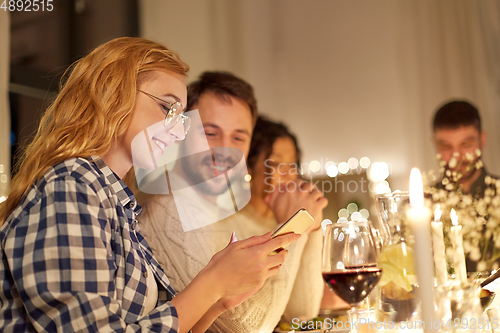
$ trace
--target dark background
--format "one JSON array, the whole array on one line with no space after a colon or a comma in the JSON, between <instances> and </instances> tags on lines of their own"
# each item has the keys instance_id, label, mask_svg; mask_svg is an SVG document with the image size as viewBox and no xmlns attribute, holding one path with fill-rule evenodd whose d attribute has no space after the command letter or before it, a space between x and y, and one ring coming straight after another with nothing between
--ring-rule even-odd
<instances>
[{"instance_id":1,"label":"dark background","mask_svg":"<svg viewBox=\"0 0 500 333\"><path fill-rule=\"evenodd\" d=\"M12 167L15 163L15 155L20 145L33 135L44 110L57 93L61 76L69 65L86 54L94 48L113 38L124 36L139 36L139 9L138 0L54 0L53 5L53 11L23 12L11 11L11 39L10 56L11 62L9 92L11 115Z\"/></svg>"}]
</instances>

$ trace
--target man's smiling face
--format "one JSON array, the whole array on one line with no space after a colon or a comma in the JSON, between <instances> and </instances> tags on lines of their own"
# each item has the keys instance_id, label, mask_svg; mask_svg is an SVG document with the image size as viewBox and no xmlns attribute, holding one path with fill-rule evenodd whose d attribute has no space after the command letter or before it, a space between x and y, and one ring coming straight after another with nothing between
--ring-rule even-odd
<instances>
[{"instance_id":1,"label":"man's smiling face","mask_svg":"<svg viewBox=\"0 0 500 333\"><path fill-rule=\"evenodd\" d=\"M241 155L247 157L249 151L253 126L252 114L249 105L242 100L229 96L222 96L212 93L205 93L200 96L198 103L192 109L198 109L204 130L193 128L186 139L185 149L188 150L200 140L204 139L199 135L204 132L212 153L191 154L184 152L183 156L189 156L182 159L181 171L192 185L201 184L209 180L204 186L198 188L208 195L214 196L223 193L227 188L227 183L222 177L213 181L214 177L225 172L241 160ZM236 149L217 149L217 147L224 147L237 148L241 153L235 153Z\"/></svg>"}]
</instances>

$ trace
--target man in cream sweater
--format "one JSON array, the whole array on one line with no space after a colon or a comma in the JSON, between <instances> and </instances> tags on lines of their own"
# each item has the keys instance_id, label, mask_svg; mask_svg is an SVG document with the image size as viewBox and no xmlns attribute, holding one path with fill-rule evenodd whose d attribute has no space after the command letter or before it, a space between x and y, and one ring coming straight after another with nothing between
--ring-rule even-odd
<instances>
[{"instance_id":1,"label":"man in cream sweater","mask_svg":"<svg viewBox=\"0 0 500 333\"><path fill-rule=\"evenodd\" d=\"M297 191L276 191L270 195L269 204L276 219L258 219L248 207L239 212L248 201L244 183L237 181L243 177L244 159L248 154L257 112L257 107L252 87L247 83L231 74L219 72L204 72L199 80L189 85L187 110L198 109L201 121L200 127L195 124L180 150L180 158L168 175L172 194L138 197L144 210L139 222L141 230L167 274L174 289L183 290L216 252L227 245L234 231L239 239L243 239L272 230L290 217L300 208L306 208L315 219L314 225L297 241L287 248L289 253L278 275L267 280L264 286L241 304L219 316L209 331L218 332L272 332L282 316L289 321L296 317L307 320L317 315L323 293L323 282L321 276L321 254L322 236L319 226L327 201L313 185L297 181ZM205 135L210 151L199 151L204 145L201 133Z\"/></svg>"}]
</instances>

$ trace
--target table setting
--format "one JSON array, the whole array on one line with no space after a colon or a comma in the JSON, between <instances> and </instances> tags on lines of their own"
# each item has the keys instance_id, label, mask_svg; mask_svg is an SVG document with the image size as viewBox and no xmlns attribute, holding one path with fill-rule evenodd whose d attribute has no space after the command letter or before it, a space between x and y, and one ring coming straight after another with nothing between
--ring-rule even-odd
<instances>
[{"instance_id":1,"label":"table setting","mask_svg":"<svg viewBox=\"0 0 500 333\"><path fill-rule=\"evenodd\" d=\"M388 194L376 196L377 207L380 220L384 226L384 236L380 264L383 274L379 288L380 296L376 305L377 319L393 320L397 323L414 323L425 322L425 326L415 329L422 332L492 332L491 322L497 320L493 310L488 318L486 310L496 306L493 302L499 285L497 279L500 275L490 270L479 272L466 272L466 251L463 246L469 238L464 233L456 211L448 205L448 215L451 223L447 226L441 221L443 213L440 204L424 198L424 192L421 175L418 169L413 169L410 178L410 192L406 193L398 191ZM455 207L463 211L472 209L455 201Z\"/></svg>"},{"instance_id":2,"label":"table setting","mask_svg":"<svg viewBox=\"0 0 500 333\"><path fill-rule=\"evenodd\" d=\"M352 307L349 311L328 321L321 317L313 324L291 327L299 331L322 332L418 332L463 333L467 332L492 333L500 332L500 298L495 297L500 290L500 272L497 268L495 253L487 253L488 246L479 241L470 221L463 223L460 219L485 218L486 214L477 214L477 209L469 206L475 203L464 196L450 203L442 198L442 193L425 190L419 169L413 169L410 178L410 192L397 191L375 196L379 222L375 229L370 221L359 219L355 221L345 219L325 226L322 260L322 270L325 284ZM497 226L486 226L486 239L495 234L489 231ZM498 214L498 207L494 206L487 217ZM470 270L470 259L476 259L475 271ZM483 246L478 256L477 248ZM493 197L493 205L499 197ZM500 187L496 182L490 185Z\"/></svg>"}]
</instances>

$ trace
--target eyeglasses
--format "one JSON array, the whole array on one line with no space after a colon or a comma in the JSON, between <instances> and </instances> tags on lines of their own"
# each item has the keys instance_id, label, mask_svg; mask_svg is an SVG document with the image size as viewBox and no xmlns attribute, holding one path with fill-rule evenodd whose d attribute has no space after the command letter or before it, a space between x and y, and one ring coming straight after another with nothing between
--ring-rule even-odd
<instances>
[{"instance_id":1,"label":"eyeglasses","mask_svg":"<svg viewBox=\"0 0 500 333\"><path fill-rule=\"evenodd\" d=\"M139 89L137 90L143 93L149 97L160 102L160 105L164 114L166 115L164 122L165 127L169 130L176 126L179 121L181 121L183 125L184 129L184 134L187 134L190 128L191 123L191 119L187 116L183 114L183 105L179 102L171 103L157 97Z\"/></svg>"}]
</instances>

